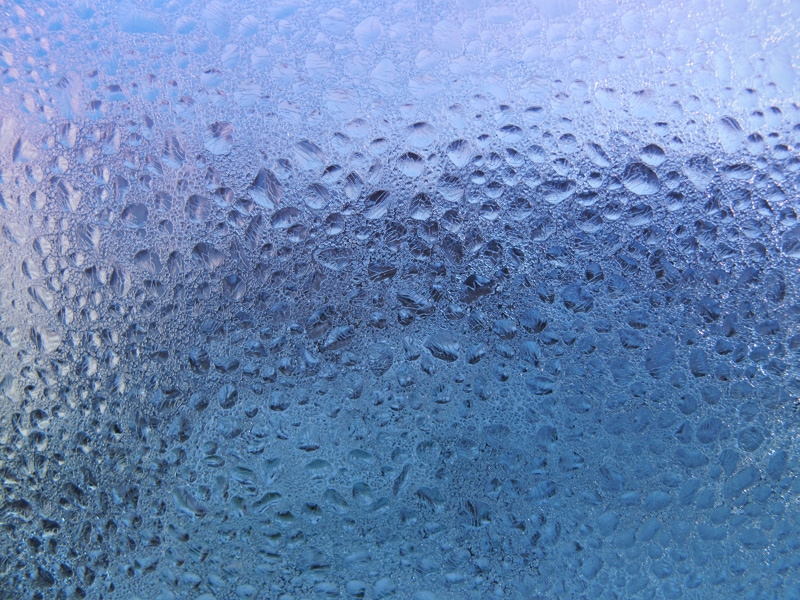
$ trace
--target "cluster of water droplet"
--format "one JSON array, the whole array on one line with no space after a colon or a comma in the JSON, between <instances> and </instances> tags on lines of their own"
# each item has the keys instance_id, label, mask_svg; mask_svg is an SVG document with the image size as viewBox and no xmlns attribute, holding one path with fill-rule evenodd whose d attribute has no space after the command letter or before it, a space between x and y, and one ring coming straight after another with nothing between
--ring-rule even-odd
<instances>
[{"instance_id":1,"label":"cluster of water droplet","mask_svg":"<svg viewBox=\"0 0 800 600\"><path fill-rule=\"evenodd\" d=\"M429 6L418 17L406 2L378 14L273 2L256 16L215 1L194 10L97 12L85 5L60 15L16 9L3 18L0 141L0 486L0 596L27 598L306 598L653 597L798 593L797 420L792 404L800 393L797 285L800 108L784 99L794 83L779 53L751 50L747 63L716 61L712 89L638 87L635 69L654 69L668 82L683 59L702 84L714 35L691 58L661 31L671 55L638 54L653 41L635 39L643 17L633 8L582 18L575 2L543 3L518 24L508 8L461 1L456 12ZM75 45L89 50L99 70L71 64ZM107 25L109 50L104 57L86 36ZM647 12L647 35L656 35L662 12ZM570 57L571 83L554 71ZM580 36L596 36L594 59ZM611 50L600 37L621 30Z\"/></svg>"}]
</instances>

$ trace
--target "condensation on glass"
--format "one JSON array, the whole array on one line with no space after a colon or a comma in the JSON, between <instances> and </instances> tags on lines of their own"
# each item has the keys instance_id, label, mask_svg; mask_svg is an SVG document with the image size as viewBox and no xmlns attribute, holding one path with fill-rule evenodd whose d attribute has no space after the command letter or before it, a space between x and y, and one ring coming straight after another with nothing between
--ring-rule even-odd
<instances>
[{"instance_id":1,"label":"condensation on glass","mask_svg":"<svg viewBox=\"0 0 800 600\"><path fill-rule=\"evenodd\" d=\"M52 1L0 5L0 597L12 599L217 599L800 598L800 490L798 444L800 107L797 3L737 0L614 2L604 0L325 2L303 0L97 3Z\"/></svg>"}]
</instances>

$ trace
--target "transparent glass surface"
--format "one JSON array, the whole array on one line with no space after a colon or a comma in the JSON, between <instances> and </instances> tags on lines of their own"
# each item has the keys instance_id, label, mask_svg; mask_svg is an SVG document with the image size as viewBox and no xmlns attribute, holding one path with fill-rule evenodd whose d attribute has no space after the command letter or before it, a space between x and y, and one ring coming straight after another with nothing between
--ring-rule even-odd
<instances>
[{"instance_id":1,"label":"transparent glass surface","mask_svg":"<svg viewBox=\"0 0 800 600\"><path fill-rule=\"evenodd\" d=\"M800 4L730 0L611 2L604 0L176 1L92 2L0 2L0 599L391 599L800 598L800 494L797 399L800 394L800 200Z\"/></svg>"}]
</instances>

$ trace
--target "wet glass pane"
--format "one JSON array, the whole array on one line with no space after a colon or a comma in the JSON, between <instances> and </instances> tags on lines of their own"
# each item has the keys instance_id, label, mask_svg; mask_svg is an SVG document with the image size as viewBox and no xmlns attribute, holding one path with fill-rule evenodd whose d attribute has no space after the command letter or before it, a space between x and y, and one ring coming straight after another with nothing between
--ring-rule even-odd
<instances>
[{"instance_id":1,"label":"wet glass pane","mask_svg":"<svg viewBox=\"0 0 800 600\"><path fill-rule=\"evenodd\" d=\"M45 0L0 5L0 599L312 599L800 598L798 399L800 392L800 153L800 4L786 1L400 0L396 2L161 0L115 3Z\"/></svg>"}]
</instances>

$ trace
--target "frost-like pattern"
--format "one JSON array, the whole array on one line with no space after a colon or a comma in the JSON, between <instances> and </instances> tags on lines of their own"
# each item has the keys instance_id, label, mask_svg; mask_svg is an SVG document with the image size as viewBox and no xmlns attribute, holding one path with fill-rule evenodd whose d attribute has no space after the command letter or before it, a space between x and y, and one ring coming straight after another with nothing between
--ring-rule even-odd
<instances>
[{"instance_id":1,"label":"frost-like pattern","mask_svg":"<svg viewBox=\"0 0 800 600\"><path fill-rule=\"evenodd\" d=\"M91 599L520 598L800 598L800 494L797 399L800 395L800 225L798 221L800 114L798 7L793 1L609 2L604 0L335 2L202 0L174 2L5 4L0 19L0 598Z\"/></svg>"}]
</instances>

